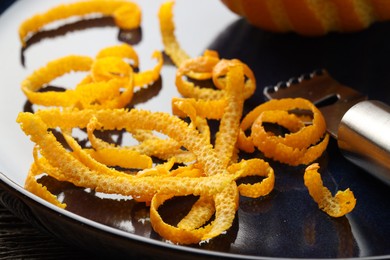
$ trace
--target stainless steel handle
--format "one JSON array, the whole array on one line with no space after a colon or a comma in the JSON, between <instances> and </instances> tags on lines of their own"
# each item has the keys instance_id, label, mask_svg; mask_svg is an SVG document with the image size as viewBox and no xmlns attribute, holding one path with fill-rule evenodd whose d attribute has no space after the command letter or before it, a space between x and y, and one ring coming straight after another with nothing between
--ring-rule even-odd
<instances>
[{"instance_id":1,"label":"stainless steel handle","mask_svg":"<svg viewBox=\"0 0 390 260\"><path fill-rule=\"evenodd\" d=\"M342 119L338 131L338 144L344 156L349 160L364 169L390 186L390 107L385 104L378 101L363 101L358 103L348 110Z\"/></svg>"}]
</instances>

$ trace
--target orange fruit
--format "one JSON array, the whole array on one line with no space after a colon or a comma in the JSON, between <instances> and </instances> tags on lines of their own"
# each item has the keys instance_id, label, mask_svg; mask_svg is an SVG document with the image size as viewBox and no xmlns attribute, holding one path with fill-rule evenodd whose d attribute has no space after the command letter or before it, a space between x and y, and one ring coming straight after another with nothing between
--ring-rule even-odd
<instances>
[{"instance_id":1,"label":"orange fruit","mask_svg":"<svg viewBox=\"0 0 390 260\"><path fill-rule=\"evenodd\" d=\"M286 32L291 31L308 36L316 36L323 35L331 31L346 32L352 32L362 30L368 27L373 23L379 21L390 20L390 1L386 0L222 0L223 3L232 11L244 17L253 25L270 31L279 32Z\"/></svg>"}]
</instances>

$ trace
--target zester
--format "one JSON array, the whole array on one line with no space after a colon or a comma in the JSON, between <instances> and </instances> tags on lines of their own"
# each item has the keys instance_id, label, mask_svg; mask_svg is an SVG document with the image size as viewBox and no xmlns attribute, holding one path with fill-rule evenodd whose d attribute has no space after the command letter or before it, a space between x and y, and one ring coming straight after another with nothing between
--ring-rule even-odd
<instances>
[{"instance_id":1,"label":"zester","mask_svg":"<svg viewBox=\"0 0 390 260\"><path fill-rule=\"evenodd\" d=\"M297 97L305 98L317 105L325 117L327 125L327 131L335 138L342 153L348 160L357 165L389 185L390 185L390 106L378 101L368 100L366 96L351 88L341 84L332 78L326 70L320 70L310 74L304 75L298 78L293 78L286 82L281 82L274 86L266 87L263 92L268 99L292 98Z\"/></svg>"}]
</instances>

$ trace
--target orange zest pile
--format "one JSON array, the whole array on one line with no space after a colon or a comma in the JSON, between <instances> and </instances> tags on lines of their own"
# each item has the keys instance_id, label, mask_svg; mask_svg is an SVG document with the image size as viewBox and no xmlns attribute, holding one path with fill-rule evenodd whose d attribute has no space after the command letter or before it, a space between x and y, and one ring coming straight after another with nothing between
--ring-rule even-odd
<instances>
[{"instance_id":1,"label":"orange zest pile","mask_svg":"<svg viewBox=\"0 0 390 260\"><path fill-rule=\"evenodd\" d=\"M69 181L78 186L89 188L106 193L112 193L131 196L138 201L150 203L151 207L151 221L154 228L165 238L176 243L194 243L212 238L227 230L232 224L238 205L238 194L254 197L268 194L273 189L274 177L272 168L263 160L255 159L227 165L226 160L227 156L221 157L212 146L196 128L192 127L179 118L170 114L132 109L86 109L80 110L74 109L51 109L41 110L34 113L20 113L17 120L26 134L30 136L41 156L35 155L35 161L30 171L26 188L36 191L38 184L33 181L34 176L45 173L61 181ZM135 130L158 131L175 140L195 156L197 163L172 170L164 165L149 167L148 156L115 147L93 150L82 148L71 135L71 130L75 128L86 128L91 124L100 124L106 130L125 129L130 132ZM183 196L191 194L199 196L202 203L197 203L189 214L193 215L205 210L212 213L196 219L187 217L182 224L185 228L174 227L167 224L160 217L157 210L159 205L165 200L174 196ZM143 162L146 168L134 174L124 173L108 166L114 165L125 167L143 167L139 165L126 165L109 157L111 153L128 156L128 160ZM266 178L258 183L237 185L235 181L240 178L249 175L258 175ZM59 128L71 150L67 150L48 129ZM51 196L48 191L43 188L37 193L46 198ZM215 219L207 227L203 226L215 212ZM52 196L50 200L60 206L65 207ZM227 74L227 84L232 86L230 77L231 73ZM230 149L222 148L222 153L231 153ZM96 153L106 154L103 161ZM203 203L203 207L198 205Z\"/></svg>"},{"instance_id":2,"label":"orange zest pile","mask_svg":"<svg viewBox=\"0 0 390 260\"><path fill-rule=\"evenodd\" d=\"M78 186L109 194L119 194L150 205L150 220L154 230L165 239L174 243L191 244L206 241L220 235L231 227L239 205L239 195L254 198L267 195L273 190L275 181L274 171L267 162L259 158L240 159L239 151L253 152L256 146L265 156L291 165L308 164L317 159L327 147L328 139L324 118L316 107L305 99L275 100L260 105L242 119L245 100L255 92L256 80L250 68L241 61L221 59L216 51L207 50L201 57L191 58L182 50L175 37L172 13L173 2L167 2L160 7L159 18L165 51L177 66L176 86L182 96L172 99L172 113L154 112L128 107L135 89L150 85L159 78L163 62L161 52L153 52L158 64L153 69L137 73L133 70L139 66L138 55L130 45L111 46L102 50L93 58L82 56L67 56L51 62L35 71L22 82L22 90L31 103L45 107L33 113L21 112L16 120L35 145L33 153L34 161L27 176L25 186L27 190L62 208L67 206L38 181L41 175L46 174L60 181L66 181ZM170 225L160 216L159 207L174 196L197 195L197 201L177 225ZM82 81L73 88L63 92L41 91L56 78L74 71L87 73ZM124 131L136 140L136 144L122 145L108 142L97 136L98 131ZM264 131L263 122L279 124L291 132L283 137ZM307 185L311 194L317 191L319 183L310 171L304 175L310 177ZM309 110L312 114L310 125L306 125L307 117L290 113L295 109ZM73 134L82 128L86 133L87 146L83 146ZM210 119L219 121L218 132L212 137L209 124ZM258 176L257 182L239 184L238 180L249 176ZM324 196L326 202L319 201L321 208L327 208L328 195L314 196L316 202ZM212 84L211 89L198 86L195 82L204 81ZM109 1L90 1L99 6L112 6ZM66 143L61 143L53 133L53 129L61 134ZM72 4L73 11L86 2ZM251 127L251 134L248 138L244 132ZM75 14L85 14L87 9L83 8ZM349 213L342 209L337 216ZM112 1L118 5L125 1ZM52 10L64 10L63 6ZM154 158L159 158L159 163L154 162Z\"/></svg>"}]
</instances>

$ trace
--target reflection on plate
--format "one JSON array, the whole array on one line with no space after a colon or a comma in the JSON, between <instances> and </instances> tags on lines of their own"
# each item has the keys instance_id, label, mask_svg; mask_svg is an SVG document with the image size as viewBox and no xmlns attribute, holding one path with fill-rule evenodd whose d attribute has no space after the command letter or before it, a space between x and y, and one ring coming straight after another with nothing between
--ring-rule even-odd
<instances>
[{"instance_id":1,"label":"reflection on plate","mask_svg":"<svg viewBox=\"0 0 390 260\"><path fill-rule=\"evenodd\" d=\"M113 198L46 177L41 179L53 193L58 194L68 205L67 211L56 208L25 191L21 187L31 160L31 145L15 123L17 112L36 109L28 103L18 87L22 79L32 71L52 59L72 53L80 53L92 56L103 47L123 41L132 43L141 55L141 65L152 66L153 60L148 63L153 50L162 48L158 32L156 13L160 2L139 1L144 11L144 19L141 30L130 32L119 32L109 18L94 19L70 24L47 30L32 37L25 48L21 48L16 36L17 27L23 19L54 4L50 2L36 1L32 4L24 1L15 3L1 18L0 32L4 39L0 44L0 53L7 61L8 65L1 64L2 94L0 102L2 127L0 133L6 140L1 140L0 153L0 171L5 175L0 175L0 198L12 211L70 243L75 244L93 252L131 256L140 255L195 258L201 256L205 258L229 257L262 259L277 257L310 258L361 258L378 257L384 259L389 256L390 216L390 188L348 162L340 155L335 140L331 141L327 152L319 159L325 184L333 191L350 187L357 198L357 205L354 211L345 217L331 218L319 210L308 194L303 184L303 167L288 167L271 161L276 173L276 187L270 195L257 199L240 198L240 206L234 224L228 232L206 243L190 246L180 246L167 243L152 230L148 217L148 208L127 198ZM320 68L325 68L338 80L345 84L352 86L374 98L390 103L390 77L386 67L390 57L390 24L375 25L365 32L345 35L333 34L319 38L305 38L292 34L278 35L255 29L242 20L238 20L217 1L211 3L205 0L195 4L178 0L176 14L179 40L192 55L197 55L207 48L216 49L223 58L239 58L250 66L255 72L259 85L255 96L246 103L246 112L264 99L262 92L263 87ZM136 93L132 106L154 110L170 111L170 98L177 95L174 85L175 68L167 64L162 71L161 80L143 92ZM193 196L177 198L165 204L161 210L162 217L169 223L175 223L189 208L194 200ZM203 17L195 22L185 15L189 10L197 17ZM55 53L47 52L49 48L55 48Z\"/></svg>"}]
</instances>

